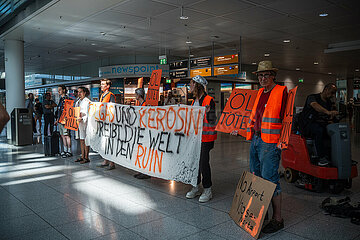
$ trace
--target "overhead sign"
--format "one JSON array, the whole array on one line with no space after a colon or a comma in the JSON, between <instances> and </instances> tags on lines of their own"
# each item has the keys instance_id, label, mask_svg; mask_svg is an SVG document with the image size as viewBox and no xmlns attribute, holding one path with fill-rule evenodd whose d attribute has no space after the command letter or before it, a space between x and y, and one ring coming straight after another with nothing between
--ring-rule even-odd
<instances>
[{"instance_id":1,"label":"overhead sign","mask_svg":"<svg viewBox=\"0 0 360 240\"><path fill-rule=\"evenodd\" d=\"M288 146L288 144L291 132L292 126L293 115L294 105L295 96L296 96L297 87L294 87L296 88L290 90L288 94L287 102L285 110L285 115L282 124L281 136L280 137L278 147L281 149L286 149Z\"/></svg>"},{"instance_id":2,"label":"overhead sign","mask_svg":"<svg viewBox=\"0 0 360 240\"><path fill-rule=\"evenodd\" d=\"M199 164L203 123L205 111L205 107L180 105L178 106L162 106L150 107L123 105L112 103L91 102L89 106L88 122L86 132L86 145L91 147L94 151L99 153L103 158L114 162L127 168L152 176L164 179L177 181L196 186L199 168Z\"/></svg>"},{"instance_id":3,"label":"overhead sign","mask_svg":"<svg viewBox=\"0 0 360 240\"><path fill-rule=\"evenodd\" d=\"M122 79L115 79L114 81L113 79L110 89L110 91L115 94L124 94L124 80Z\"/></svg>"},{"instance_id":4,"label":"overhead sign","mask_svg":"<svg viewBox=\"0 0 360 240\"><path fill-rule=\"evenodd\" d=\"M188 67L188 60L182 60L184 61L179 61L173 62L169 64L170 70L179 69L189 68Z\"/></svg>"},{"instance_id":5,"label":"overhead sign","mask_svg":"<svg viewBox=\"0 0 360 240\"><path fill-rule=\"evenodd\" d=\"M170 72L170 77L173 78L186 78L188 75L188 71L186 70L179 70L181 71L177 70L179 71L174 71Z\"/></svg>"},{"instance_id":6,"label":"overhead sign","mask_svg":"<svg viewBox=\"0 0 360 240\"><path fill-rule=\"evenodd\" d=\"M120 65L112 66L100 67L99 70L99 77L150 77L152 72L152 71L156 70L161 69L164 77L169 77L169 66L167 65L155 64L136 64L132 65Z\"/></svg>"},{"instance_id":7,"label":"overhead sign","mask_svg":"<svg viewBox=\"0 0 360 240\"><path fill-rule=\"evenodd\" d=\"M238 134L246 138L246 131L253 105L255 101L257 94L258 90L240 89L234 89L232 92L220 117L217 125L215 130L222 132L229 133L235 130L238 131Z\"/></svg>"},{"instance_id":8,"label":"overhead sign","mask_svg":"<svg viewBox=\"0 0 360 240\"><path fill-rule=\"evenodd\" d=\"M229 215L235 222L238 225L251 235L253 237L257 239L259 237L266 214L274 192L277 185L260 177L258 177L249 172L245 171L242 176L237 186L235 194L233 200L231 209Z\"/></svg>"},{"instance_id":9,"label":"overhead sign","mask_svg":"<svg viewBox=\"0 0 360 240\"><path fill-rule=\"evenodd\" d=\"M152 73L149 84L148 91L146 95L146 105L149 106L156 106L158 105L159 95L159 91L162 73L162 70L160 69L158 70L154 70Z\"/></svg>"},{"instance_id":10,"label":"overhead sign","mask_svg":"<svg viewBox=\"0 0 360 240\"><path fill-rule=\"evenodd\" d=\"M207 76L211 76L211 68L203 68L201 69L196 69L190 70L190 77L195 77L196 75Z\"/></svg>"},{"instance_id":11,"label":"overhead sign","mask_svg":"<svg viewBox=\"0 0 360 240\"><path fill-rule=\"evenodd\" d=\"M222 65L227 64L238 63L238 54L234 54L232 55L228 55L215 57L214 60L214 65Z\"/></svg>"},{"instance_id":12,"label":"overhead sign","mask_svg":"<svg viewBox=\"0 0 360 240\"><path fill-rule=\"evenodd\" d=\"M211 66L211 57L206 57L202 58L194 59L190 60L190 67L193 68L200 67Z\"/></svg>"},{"instance_id":13,"label":"overhead sign","mask_svg":"<svg viewBox=\"0 0 360 240\"><path fill-rule=\"evenodd\" d=\"M232 65L228 66L224 66L218 67L214 67L214 75L216 76L221 75L225 75L238 74L239 72L239 70L238 65Z\"/></svg>"}]
</instances>

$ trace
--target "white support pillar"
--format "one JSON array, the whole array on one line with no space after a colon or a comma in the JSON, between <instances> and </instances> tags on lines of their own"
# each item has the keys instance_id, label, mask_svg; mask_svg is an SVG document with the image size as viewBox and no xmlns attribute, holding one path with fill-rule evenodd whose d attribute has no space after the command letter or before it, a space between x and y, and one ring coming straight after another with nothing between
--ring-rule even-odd
<instances>
[{"instance_id":1,"label":"white support pillar","mask_svg":"<svg viewBox=\"0 0 360 240\"><path fill-rule=\"evenodd\" d=\"M5 76L6 98L6 109L10 115L14 108L23 108L25 105L25 90L24 67L24 42L19 40L5 40ZM10 139L11 137L11 123L9 122L7 126L7 138Z\"/></svg>"}]
</instances>

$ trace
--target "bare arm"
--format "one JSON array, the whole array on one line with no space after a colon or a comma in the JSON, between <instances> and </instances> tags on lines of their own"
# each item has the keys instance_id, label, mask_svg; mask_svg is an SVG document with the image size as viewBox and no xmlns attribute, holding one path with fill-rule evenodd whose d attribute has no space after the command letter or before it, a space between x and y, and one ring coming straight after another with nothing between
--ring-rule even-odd
<instances>
[{"instance_id":1,"label":"bare arm","mask_svg":"<svg viewBox=\"0 0 360 240\"><path fill-rule=\"evenodd\" d=\"M318 103L317 102L314 102L310 103L310 106L316 110L317 112L324 113L324 114L332 116L332 117L338 114L338 112L336 111L329 111L323 107Z\"/></svg>"}]
</instances>

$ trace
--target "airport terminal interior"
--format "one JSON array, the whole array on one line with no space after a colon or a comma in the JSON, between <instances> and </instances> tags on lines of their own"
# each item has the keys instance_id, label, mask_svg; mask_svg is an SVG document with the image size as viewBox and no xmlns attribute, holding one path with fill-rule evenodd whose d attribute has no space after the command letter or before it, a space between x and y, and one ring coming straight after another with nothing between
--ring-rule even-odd
<instances>
[{"instance_id":1,"label":"airport terminal interior","mask_svg":"<svg viewBox=\"0 0 360 240\"><path fill-rule=\"evenodd\" d=\"M350 0L78 0L0 0L0 239L229 239L360 240L360 179L358 175L360 156L360 0ZM3 123L7 111L10 121ZM257 166L254 159L261 159ZM202 181L198 181L199 170Z\"/></svg>"}]
</instances>

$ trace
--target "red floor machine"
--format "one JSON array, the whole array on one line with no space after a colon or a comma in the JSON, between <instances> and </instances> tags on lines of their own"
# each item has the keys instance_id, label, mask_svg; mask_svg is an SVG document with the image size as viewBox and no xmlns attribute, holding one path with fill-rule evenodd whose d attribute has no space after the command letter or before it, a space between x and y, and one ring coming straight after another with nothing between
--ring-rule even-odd
<instances>
[{"instance_id":1,"label":"red floor machine","mask_svg":"<svg viewBox=\"0 0 360 240\"><path fill-rule=\"evenodd\" d=\"M351 144L350 133L348 124L342 123L334 123L327 126L327 131L331 141L331 162L329 166L325 167L318 166L315 147L313 139L307 139L298 134L292 133L290 137L288 149L282 151L282 164L285 169L284 174L285 180L290 183L296 182L296 186L318 192L328 191L332 193L339 193L345 189L343 188L351 188L352 184L352 178L358 177L357 167L357 163L351 159Z\"/></svg>"}]
</instances>

